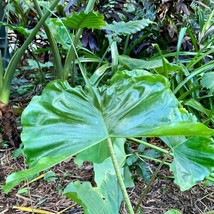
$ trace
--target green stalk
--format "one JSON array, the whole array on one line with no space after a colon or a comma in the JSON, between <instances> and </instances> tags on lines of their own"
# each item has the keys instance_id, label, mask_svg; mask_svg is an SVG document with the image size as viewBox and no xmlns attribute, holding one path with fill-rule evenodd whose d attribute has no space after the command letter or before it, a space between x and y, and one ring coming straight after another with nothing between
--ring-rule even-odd
<instances>
[{"instance_id":1,"label":"green stalk","mask_svg":"<svg viewBox=\"0 0 214 214\"><path fill-rule=\"evenodd\" d=\"M153 33L148 33L144 35L135 40L133 44L127 49L126 53L122 53L128 55L129 56L132 50L141 42L146 38L149 38L152 34Z\"/></svg>"},{"instance_id":2,"label":"green stalk","mask_svg":"<svg viewBox=\"0 0 214 214\"><path fill-rule=\"evenodd\" d=\"M119 58L118 60L119 53L118 52L117 43L116 41L112 41L111 44L111 49L112 63L112 70L114 74L117 70Z\"/></svg>"},{"instance_id":3,"label":"green stalk","mask_svg":"<svg viewBox=\"0 0 214 214\"><path fill-rule=\"evenodd\" d=\"M158 44L155 44L153 45L159 53L160 56L162 60L163 66L163 75L168 78L168 73L167 66L165 60L165 59L162 54L162 52Z\"/></svg>"},{"instance_id":4,"label":"green stalk","mask_svg":"<svg viewBox=\"0 0 214 214\"><path fill-rule=\"evenodd\" d=\"M82 36L83 29L78 29L78 30L76 34L74 39L73 44L70 49L66 57L64 69L64 78L67 79L68 77L69 72L71 67L71 62L72 62L74 66L75 58L75 51L74 49L76 48L79 41L81 34ZM86 8L85 13L88 13L93 10L94 4L95 4L95 0L89 0L89 1ZM71 74L71 85L74 85L74 77L75 79L74 69L72 69Z\"/></svg>"},{"instance_id":5,"label":"green stalk","mask_svg":"<svg viewBox=\"0 0 214 214\"><path fill-rule=\"evenodd\" d=\"M123 53L124 56L126 54L129 43L130 36L128 34L125 41L125 43Z\"/></svg>"},{"instance_id":6,"label":"green stalk","mask_svg":"<svg viewBox=\"0 0 214 214\"><path fill-rule=\"evenodd\" d=\"M129 214L134 214L134 213L129 197L127 192L126 189L122 176L120 172L120 169L118 164L117 161L114 151L112 143L111 138L108 138L107 140L108 146L112 161L114 167L118 182L120 186L123 196L124 200L126 205L127 211Z\"/></svg>"},{"instance_id":7,"label":"green stalk","mask_svg":"<svg viewBox=\"0 0 214 214\"><path fill-rule=\"evenodd\" d=\"M214 41L214 36L210 41L205 44L203 48L198 51L198 52L186 67L188 69L192 68L195 64L209 54L213 53L213 49L211 49L211 50L204 53L203 53L209 45L213 43Z\"/></svg>"},{"instance_id":8,"label":"green stalk","mask_svg":"<svg viewBox=\"0 0 214 214\"><path fill-rule=\"evenodd\" d=\"M137 155L140 159L143 158L154 161L159 163L163 162L160 160L155 158L149 157L151 156L141 155ZM163 164L168 166L169 168L171 165L171 164L167 162L164 162Z\"/></svg>"},{"instance_id":9,"label":"green stalk","mask_svg":"<svg viewBox=\"0 0 214 214\"><path fill-rule=\"evenodd\" d=\"M3 83L3 76L4 72L3 65L3 61L1 53L1 50L0 52L0 94L1 94Z\"/></svg>"},{"instance_id":10,"label":"green stalk","mask_svg":"<svg viewBox=\"0 0 214 214\"><path fill-rule=\"evenodd\" d=\"M197 69L193 70L195 71L193 72L188 76L181 82L179 84L174 90L173 93L176 94L188 81L201 73L207 71L205 70L209 70L212 69L214 65L214 61L210 61L210 62L202 66Z\"/></svg>"},{"instance_id":11,"label":"green stalk","mask_svg":"<svg viewBox=\"0 0 214 214\"><path fill-rule=\"evenodd\" d=\"M156 150L160 152L165 154L169 154L169 151L166 150L151 144L141 140L134 138L128 138L131 140L144 145L151 148ZM170 152L170 156L173 156L172 152L171 154Z\"/></svg>"},{"instance_id":12,"label":"green stalk","mask_svg":"<svg viewBox=\"0 0 214 214\"><path fill-rule=\"evenodd\" d=\"M63 78L63 69L60 55L59 50L57 44L54 39L51 33L49 26L44 22L43 27L44 25L45 32L48 38L53 55L54 59L55 74L55 78L58 79L58 78L61 79ZM38 13L40 18L42 18L44 15L39 5L38 0L33 0L35 7Z\"/></svg>"},{"instance_id":13,"label":"green stalk","mask_svg":"<svg viewBox=\"0 0 214 214\"><path fill-rule=\"evenodd\" d=\"M192 93L193 92L197 91L197 90L202 88L202 86L200 85L198 85L194 87L185 92L179 97L178 96L178 100L182 100Z\"/></svg>"},{"instance_id":14,"label":"green stalk","mask_svg":"<svg viewBox=\"0 0 214 214\"><path fill-rule=\"evenodd\" d=\"M74 66L75 56L75 50L77 46L79 40L82 33L83 29L79 29L76 34L74 38L73 44L72 44L70 49L68 53L67 54L65 61L64 72L64 79L67 79L68 77L69 72L71 68L71 61ZM75 76L74 71L72 68L71 75L71 84L73 87L74 83L74 80Z\"/></svg>"},{"instance_id":15,"label":"green stalk","mask_svg":"<svg viewBox=\"0 0 214 214\"><path fill-rule=\"evenodd\" d=\"M10 90L11 82L18 64L19 64L21 59L28 47L28 46L32 41L41 27L44 23L46 19L50 16L51 12L56 6L60 0L55 0L53 3L47 11L34 28L30 35L29 35L20 49L15 53L10 61L8 66L5 72L4 76L4 80L2 90L0 95L0 99L3 103L8 104L9 100Z\"/></svg>"}]
</instances>

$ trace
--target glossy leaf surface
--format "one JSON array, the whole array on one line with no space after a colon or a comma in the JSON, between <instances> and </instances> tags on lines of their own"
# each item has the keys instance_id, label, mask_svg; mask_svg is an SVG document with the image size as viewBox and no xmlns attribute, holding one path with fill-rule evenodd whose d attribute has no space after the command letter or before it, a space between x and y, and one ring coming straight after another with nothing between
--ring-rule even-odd
<instances>
[{"instance_id":1,"label":"glossy leaf surface","mask_svg":"<svg viewBox=\"0 0 214 214\"><path fill-rule=\"evenodd\" d=\"M140 70L134 71L127 71L117 72L112 79L109 87L93 88L96 93L96 99L92 98L91 94L79 87L73 88L65 81L55 81L48 84L43 92L41 96L36 96L24 111L22 118L23 129L22 136L22 140L24 144L24 150L27 161L31 168L26 171L14 173L7 178L7 185L3 188L7 192L15 185L24 179L50 167L76 154L95 146L96 149L98 144L105 141L108 137L113 138L120 138L141 136L194 135L214 135L214 130L209 129L201 123L193 122L192 116L182 109L178 108L179 103L170 90L168 80L159 75L153 75L148 72L144 72ZM106 146L101 146L98 148L106 150ZM106 151L99 151L103 153Z\"/></svg>"},{"instance_id":2,"label":"glossy leaf surface","mask_svg":"<svg viewBox=\"0 0 214 214\"><path fill-rule=\"evenodd\" d=\"M210 174L214 169L214 143L211 139L203 137L193 137L187 140L185 137L170 137L168 138L163 138L164 142L168 144L172 149L174 155L174 159L171 168L175 177L174 181L180 188L183 191L187 190L205 178L210 175Z\"/></svg>"}]
</instances>

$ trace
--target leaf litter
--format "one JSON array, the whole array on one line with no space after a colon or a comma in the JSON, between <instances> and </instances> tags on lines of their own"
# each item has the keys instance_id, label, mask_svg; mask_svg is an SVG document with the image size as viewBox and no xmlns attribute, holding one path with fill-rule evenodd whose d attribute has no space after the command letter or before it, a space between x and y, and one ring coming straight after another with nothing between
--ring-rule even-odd
<instances>
[{"instance_id":1,"label":"leaf litter","mask_svg":"<svg viewBox=\"0 0 214 214\"><path fill-rule=\"evenodd\" d=\"M53 172L54 181L44 180L44 178L38 179L38 180L27 185L24 183L13 189L13 191L6 195L1 190L0 195L0 214L10 214L17 213L22 214L30 212L13 209L13 206L25 207L39 209L51 212L57 214L63 213L66 214L79 214L83 213L82 208L72 201L64 196L62 192L66 185L72 181L79 180L82 182L86 181L90 181L94 187L95 183L93 177L93 168L88 162L84 163L82 167L78 167L72 159L69 160L57 165L49 170ZM202 183L185 192L181 192L178 187L174 184L169 171L168 167L163 167L159 173L155 181L152 185L141 206L142 209L145 214L162 214L168 210L173 209L181 210L183 214L198 214L213 210L214 210L214 186L204 187ZM1 162L0 169L0 185L2 186L5 182L6 176L14 171L23 170L25 167L24 159L22 157L16 158L12 158L13 149L9 148L0 150L0 158ZM145 183L138 177L135 182L135 187L128 190L133 205L135 206L145 187ZM125 214L125 205L123 203L121 209L121 214ZM28 190L21 193L17 192L25 188ZM157 166L152 165L152 169ZM68 211L64 209L69 208Z\"/></svg>"}]
</instances>

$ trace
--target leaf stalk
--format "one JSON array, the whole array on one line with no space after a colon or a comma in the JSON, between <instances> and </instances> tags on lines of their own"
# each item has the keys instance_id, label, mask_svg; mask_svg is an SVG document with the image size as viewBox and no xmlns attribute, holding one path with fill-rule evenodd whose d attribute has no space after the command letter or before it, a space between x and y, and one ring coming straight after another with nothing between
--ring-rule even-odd
<instances>
[{"instance_id":1,"label":"leaf stalk","mask_svg":"<svg viewBox=\"0 0 214 214\"><path fill-rule=\"evenodd\" d=\"M111 138L107 138L108 147L111 157L112 161L115 171L117 179L123 195L124 200L126 205L127 211L130 214L134 214L134 211L131 204L128 194L126 190L126 187L123 180L118 163L117 162L117 161L114 151L112 143Z\"/></svg>"}]
</instances>

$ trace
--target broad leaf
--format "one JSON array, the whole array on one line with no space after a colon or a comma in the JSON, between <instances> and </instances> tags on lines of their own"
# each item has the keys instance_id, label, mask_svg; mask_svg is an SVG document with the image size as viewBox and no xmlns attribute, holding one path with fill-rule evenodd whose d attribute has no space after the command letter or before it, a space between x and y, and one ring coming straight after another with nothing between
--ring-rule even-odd
<instances>
[{"instance_id":1,"label":"broad leaf","mask_svg":"<svg viewBox=\"0 0 214 214\"><path fill-rule=\"evenodd\" d=\"M189 136L194 135L214 135L214 130L208 128L201 123L193 122L193 117L178 107L180 105L169 88L169 83L167 79L159 75L153 75L148 72L137 71L125 71L117 72L112 79L109 87L93 88L96 93L96 99L92 98L91 94L79 87L73 88L65 81L54 81L48 84L44 90L41 96L34 97L29 105L24 111L22 117L23 130L22 135L22 139L27 162L31 168L22 172L17 172L11 175L7 179L7 185L3 188L7 192L15 185L21 181L66 159L71 157L76 154L88 149L104 141L108 138L121 138L143 136L150 136L185 135Z\"/></svg>"},{"instance_id":2,"label":"broad leaf","mask_svg":"<svg viewBox=\"0 0 214 214\"><path fill-rule=\"evenodd\" d=\"M72 28L75 29L85 28L94 29L100 29L101 27L106 25L105 21L104 20L104 16L101 14L97 12L92 12L86 13L83 11L82 11L79 13L73 12L72 15L62 19L62 21L66 27Z\"/></svg>"},{"instance_id":3,"label":"broad leaf","mask_svg":"<svg viewBox=\"0 0 214 214\"><path fill-rule=\"evenodd\" d=\"M28 29L29 28L24 28L24 27L20 25L18 26L13 25L3 22L0 21L0 26L6 26L12 30L14 30L24 35L25 36L27 36L33 31Z\"/></svg>"},{"instance_id":4,"label":"broad leaf","mask_svg":"<svg viewBox=\"0 0 214 214\"><path fill-rule=\"evenodd\" d=\"M208 138L200 137L193 137L187 140L183 137L170 137L168 138L162 138L167 144L171 147L173 152L174 158L173 162L171 166L171 170L173 171L175 178L175 182L180 188L183 191L187 190L211 174L214 169L214 142Z\"/></svg>"},{"instance_id":5,"label":"broad leaf","mask_svg":"<svg viewBox=\"0 0 214 214\"><path fill-rule=\"evenodd\" d=\"M138 20L126 22L120 21L122 22L114 22L111 24L106 25L108 26L103 27L103 29L111 31L113 34L122 35L130 35L136 33L141 30L148 26L149 24L154 23L148 19L141 19L143 20Z\"/></svg>"},{"instance_id":6,"label":"broad leaf","mask_svg":"<svg viewBox=\"0 0 214 214\"><path fill-rule=\"evenodd\" d=\"M85 213L111 213L110 209L115 209L115 213L119 213L119 209L121 204L121 193L119 189L118 184L116 181L116 177L113 165L110 157L106 159L106 160L99 164L93 164L94 168L94 175L95 173L94 179L98 188L92 188L89 183L82 183L84 184L76 183L72 183L68 186L73 188L71 193L71 189L66 188L66 190L72 199L76 201L84 207ZM123 167L126 158L126 154L124 148L125 139L119 138L114 141L114 149L118 164L120 168L121 174L123 177L126 187L132 187L134 186L131 174L128 167ZM105 183L105 188L111 188L111 192L114 189L113 194L105 194L108 190L102 188ZM84 160L87 160L87 154L81 154L81 158ZM113 208L108 208L113 204ZM91 201L91 197L93 197L93 201ZM95 198L99 196L99 199ZM97 206L98 201L99 205ZM94 152L96 154L98 153ZM86 190L87 187L87 192Z\"/></svg>"},{"instance_id":7,"label":"broad leaf","mask_svg":"<svg viewBox=\"0 0 214 214\"><path fill-rule=\"evenodd\" d=\"M132 58L124 55L125 56L119 56L119 60L121 64L125 66L127 68L131 70L136 69L143 69L148 70L155 69L158 73L163 74L164 72L163 64L163 60L162 59L146 60ZM167 71L167 73L169 73L176 70L181 70L181 68L180 67L169 62L168 61L168 60L164 58L165 62L165 66Z\"/></svg>"},{"instance_id":8,"label":"broad leaf","mask_svg":"<svg viewBox=\"0 0 214 214\"><path fill-rule=\"evenodd\" d=\"M78 181L69 184L64 191L64 194L68 197L75 201L83 207L84 211L85 214L101 214L99 213L106 214L119 213L120 205L122 201L122 195L115 175L114 175L107 173L105 177L105 180L97 187L92 187L90 183L88 182L81 183Z\"/></svg>"},{"instance_id":9,"label":"broad leaf","mask_svg":"<svg viewBox=\"0 0 214 214\"><path fill-rule=\"evenodd\" d=\"M208 89L210 89L210 92L213 93L214 93L214 72L207 72L209 73L205 73L202 78L201 82L202 86L203 86Z\"/></svg>"},{"instance_id":10,"label":"broad leaf","mask_svg":"<svg viewBox=\"0 0 214 214\"><path fill-rule=\"evenodd\" d=\"M66 28L60 21L59 19L55 18L50 18L52 19L48 19L48 24L51 30L51 33L54 38L55 38L56 42L63 46L61 47L66 50L69 50L71 45L71 38L74 36L70 34L69 33Z\"/></svg>"}]
</instances>

